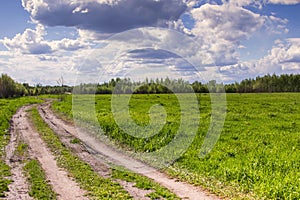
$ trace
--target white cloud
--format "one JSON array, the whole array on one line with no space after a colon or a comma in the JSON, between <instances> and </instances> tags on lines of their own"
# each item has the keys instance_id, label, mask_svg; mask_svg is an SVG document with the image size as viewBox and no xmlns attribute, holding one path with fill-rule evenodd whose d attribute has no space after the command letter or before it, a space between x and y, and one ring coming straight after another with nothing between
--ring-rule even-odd
<instances>
[{"instance_id":1,"label":"white cloud","mask_svg":"<svg viewBox=\"0 0 300 200\"><path fill-rule=\"evenodd\" d=\"M59 77L63 76L66 84L70 85L74 84L76 75L76 70L72 69L73 64L74 65L75 60L74 58L77 53L73 52L67 56L63 54L59 55L37 55L23 54L16 52L6 51L2 52L0 51L1 56L1 60L0 64L2 73L6 73L13 77L16 81L20 82L24 82L28 83L32 85L39 83L45 85L49 84L54 86ZM85 56L81 56L81 60L83 60Z\"/></svg>"},{"instance_id":2,"label":"white cloud","mask_svg":"<svg viewBox=\"0 0 300 200\"><path fill-rule=\"evenodd\" d=\"M300 63L300 38L289 38L291 39L287 39L285 44L280 44L272 49L271 52L272 57L270 58L277 58L279 62L283 65L287 63Z\"/></svg>"},{"instance_id":3,"label":"white cloud","mask_svg":"<svg viewBox=\"0 0 300 200\"><path fill-rule=\"evenodd\" d=\"M246 6L250 5L260 8L262 8L263 5L265 0L223 0L224 3L226 4L226 3L242 7L242 6Z\"/></svg>"},{"instance_id":4,"label":"white cloud","mask_svg":"<svg viewBox=\"0 0 300 200\"><path fill-rule=\"evenodd\" d=\"M200 38L204 44L208 46L208 50L211 51L215 61L217 65L226 65L236 63L238 60L238 54L236 50L240 45L241 41L250 37L251 37L251 34L260 29L263 25L265 21L264 17L260 15L238 6L231 4L227 4L217 5L206 4L198 8L192 10L191 13L192 16L195 20L195 25L191 32L194 35L199 39Z\"/></svg>"},{"instance_id":5,"label":"white cloud","mask_svg":"<svg viewBox=\"0 0 300 200\"><path fill-rule=\"evenodd\" d=\"M53 41L49 43L54 47L52 48L58 51L61 50L71 51L78 50L78 49L86 47L88 44L84 42L81 38L79 38L75 40L64 38L64 39L57 41Z\"/></svg>"},{"instance_id":6,"label":"white cloud","mask_svg":"<svg viewBox=\"0 0 300 200\"><path fill-rule=\"evenodd\" d=\"M300 0L223 0L224 3L228 3L240 6L245 6L252 5L260 8L260 9L266 4L275 4L290 5L299 4L300 2Z\"/></svg>"},{"instance_id":7,"label":"white cloud","mask_svg":"<svg viewBox=\"0 0 300 200\"><path fill-rule=\"evenodd\" d=\"M288 5L299 4L300 2L300 0L268 0L268 3L273 4L281 4Z\"/></svg>"},{"instance_id":8,"label":"white cloud","mask_svg":"<svg viewBox=\"0 0 300 200\"><path fill-rule=\"evenodd\" d=\"M275 16L273 15L269 15L271 16L264 16L265 20L265 24L264 26L266 30L266 33L270 35L271 34L285 34L289 32L289 29L285 26L287 25L289 21L287 19L283 19Z\"/></svg>"},{"instance_id":9,"label":"white cloud","mask_svg":"<svg viewBox=\"0 0 300 200\"><path fill-rule=\"evenodd\" d=\"M258 60L248 61L232 65L225 66L220 68L220 71L223 75L231 80L240 80L245 78L254 77L261 75L276 73L276 74L289 73L299 73L300 69L300 38L291 38L284 41L276 40L275 42L275 46L269 51L268 55Z\"/></svg>"},{"instance_id":10,"label":"white cloud","mask_svg":"<svg viewBox=\"0 0 300 200\"><path fill-rule=\"evenodd\" d=\"M241 40L251 36L251 34L259 29L263 25L264 21L263 17L248 10L237 6L233 6L228 4L218 5L214 5L206 4L198 8L191 11L193 17L196 21L195 28L191 31L196 35L200 36L205 35L212 33L216 40L223 39L229 41L237 42Z\"/></svg>"},{"instance_id":11,"label":"white cloud","mask_svg":"<svg viewBox=\"0 0 300 200\"><path fill-rule=\"evenodd\" d=\"M56 51L64 50L69 51L77 50L86 46L87 46L87 44L83 39L79 37L78 39L74 40L65 38L61 40L46 41L44 37L47 34L43 25L37 25L35 30L31 29L26 29L23 34L17 34L14 38L10 39L5 37L4 39L0 41L7 49L20 52L24 54L48 54L52 53Z\"/></svg>"},{"instance_id":12,"label":"white cloud","mask_svg":"<svg viewBox=\"0 0 300 200\"><path fill-rule=\"evenodd\" d=\"M12 52L0 51L1 64L9 67L8 73L12 73L20 81L27 80L27 82L34 83L38 82L55 84L56 79L63 74L68 85L73 83L77 73L99 72L103 69L109 69L105 72L110 75L121 74L129 70L142 70L144 66L148 66L155 71L159 67L169 66L169 70L189 76L192 71L189 66L176 56L162 59L154 52L158 49L167 50L182 57L198 67L198 72L206 79L220 79L217 74L221 73L225 80L237 80L267 73L289 71L299 71L300 55L300 42L298 38L290 39L283 41L277 40L275 45L264 58L254 61L240 62L237 50L241 48L248 48L241 45L241 41L252 37L254 33L260 30L267 34L280 34L289 32L286 27L288 21L275 15L267 16L261 15L247 9L248 5L261 8L266 4L292 4L300 2L293 0L288 1L280 0L224 0L222 5L205 4L197 8L192 8L200 2L196 0L69 0L22 0L23 6L30 14L33 20L37 25L36 29L27 29L23 34L18 34L12 39L5 38L0 41ZM48 28L52 26L75 27L78 32L78 39L64 38L60 40L46 40L46 32L44 26ZM113 56L100 57L90 62L85 58L90 58L95 52L94 48L100 48L110 46L105 55L120 55L113 68L103 68L107 64L112 62ZM194 27L189 31L178 17L184 12L188 12L195 21ZM128 31L119 37L114 35L122 31L147 26L153 26L164 27L181 31L175 33L164 31L158 28ZM152 47L153 51L145 52L138 55L130 52L138 47L140 49ZM98 40L111 38L101 44ZM160 76L166 74L166 70L160 72ZM204 72L203 66L208 66ZM209 0L201 2L214 2ZM214 63L219 66L214 68ZM29 54L39 54L34 56ZM101 58L101 63L97 61Z\"/></svg>"},{"instance_id":13,"label":"white cloud","mask_svg":"<svg viewBox=\"0 0 300 200\"><path fill-rule=\"evenodd\" d=\"M45 30L43 26L39 25L38 24L36 30L28 29L25 30L23 34L17 34L13 39L9 39L5 37L3 40L0 40L1 43L10 50L15 50L15 49L23 53L32 54L40 54L49 53L53 52L51 46L44 41Z\"/></svg>"},{"instance_id":14,"label":"white cloud","mask_svg":"<svg viewBox=\"0 0 300 200\"><path fill-rule=\"evenodd\" d=\"M264 32L265 35L287 34L289 31L286 26L289 21L287 19L283 19L273 15L268 16L255 13L242 6L249 5L261 6L264 2L248 0L233 0L231 1L224 1L222 5L214 4L205 4L190 11L192 17L195 21L195 25L191 30L186 32L195 36L196 39L211 53L211 57L213 58L216 65L221 66L233 65L239 62L240 56L237 51L241 46L241 42L252 37L257 32Z\"/></svg>"}]
</instances>

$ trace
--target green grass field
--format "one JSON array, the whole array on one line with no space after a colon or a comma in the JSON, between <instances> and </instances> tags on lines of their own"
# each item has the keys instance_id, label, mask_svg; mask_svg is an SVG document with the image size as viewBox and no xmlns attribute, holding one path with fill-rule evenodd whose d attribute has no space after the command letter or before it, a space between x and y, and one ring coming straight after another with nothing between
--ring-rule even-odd
<instances>
[{"instance_id":1,"label":"green grass field","mask_svg":"<svg viewBox=\"0 0 300 200\"><path fill-rule=\"evenodd\" d=\"M3 192L8 190L7 186L10 182L9 180L4 178L10 175L9 167L4 163L4 151L5 147L9 140L9 122L13 115L16 113L17 109L26 104L35 103L41 102L41 101L33 97L25 97L27 98L7 99L0 99L0 197L3 197L4 193Z\"/></svg>"},{"instance_id":2,"label":"green grass field","mask_svg":"<svg viewBox=\"0 0 300 200\"><path fill-rule=\"evenodd\" d=\"M200 111L200 127L194 141L185 154L168 169L167 173L194 184L202 186L219 195L239 199L263 198L270 199L300 199L300 93L275 93L273 94L227 94L227 116L221 137L211 153L201 160L198 156L205 135L209 127L211 115L211 106L209 93L198 95ZM154 151L167 144L173 139L179 126L180 112L178 101L174 95L135 95L131 98L129 106L131 116L137 124L142 125L149 123L149 109L152 105L159 104L165 107L167 115L167 123L159 134L146 139L137 139L127 134L118 127L111 112L111 95L97 95L96 102L97 118L106 135L120 144L139 152L149 152ZM72 96L68 96L64 101L54 103L53 107L56 111L65 113L68 117L72 117ZM91 124L98 123L84 112L84 105L80 114L82 120ZM82 96L74 100L84 104L86 96ZM193 121L193 116L189 116Z\"/></svg>"}]
</instances>

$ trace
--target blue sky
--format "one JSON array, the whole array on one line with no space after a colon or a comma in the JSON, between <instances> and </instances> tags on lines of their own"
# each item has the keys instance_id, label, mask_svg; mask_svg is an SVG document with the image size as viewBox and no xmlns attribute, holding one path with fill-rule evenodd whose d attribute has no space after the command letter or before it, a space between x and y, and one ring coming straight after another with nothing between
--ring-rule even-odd
<instances>
[{"instance_id":1,"label":"blue sky","mask_svg":"<svg viewBox=\"0 0 300 200\"><path fill-rule=\"evenodd\" d=\"M232 82L267 74L300 73L300 0L146 0L43 0L3 0L0 9L0 73L7 73L18 81L33 84L54 85L59 78L63 76L67 84L75 84L79 80L87 82L92 80L99 81L106 81L117 76L130 76L134 79L165 77L183 78L192 81L206 77L202 80L216 79L223 82Z\"/></svg>"}]
</instances>

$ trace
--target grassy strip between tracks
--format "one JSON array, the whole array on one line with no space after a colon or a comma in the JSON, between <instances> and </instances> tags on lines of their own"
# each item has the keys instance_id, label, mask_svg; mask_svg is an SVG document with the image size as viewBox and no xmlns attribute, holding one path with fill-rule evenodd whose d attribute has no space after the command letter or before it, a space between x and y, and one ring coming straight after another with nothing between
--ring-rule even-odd
<instances>
[{"instance_id":1,"label":"grassy strip between tracks","mask_svg":"<svg viewBox=\"0 0 300 200\"><path fill-rule=\"evenodd\" d=\"M20 141L15 152L15 155L18 156L19 160L21 160L25 162L23 169L27 178L29 185L29 195L35 199L40 200L48 199L49 200L54 200L58 199L56 194L53 190L51 186L48 182L45 173L40 164L38 160L29 158L28 149L28 145Z\"/></svg>"}]
</instances>

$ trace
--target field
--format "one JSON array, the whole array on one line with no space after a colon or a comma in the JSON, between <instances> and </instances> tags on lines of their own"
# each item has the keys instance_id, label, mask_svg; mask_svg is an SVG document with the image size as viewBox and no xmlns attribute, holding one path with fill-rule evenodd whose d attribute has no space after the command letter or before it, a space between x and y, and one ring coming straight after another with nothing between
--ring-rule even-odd
<instances>
[{"instance_id":1,"label":"field","mask_svg":"<svg viewBox=\"0 0 300 200\"><path fill-rule=\"evenodd\" d=\"M200 127L194 140L188 151L165 171L169 174L194 184L199 185L222 196L239 199L265 198L270 199L300 199L300 93L275 93L273 94L227 94L227 114L225 124L221 136L212 152L203 158L199 158L199 152L210 123L211 113L211 106L209 93L198 95L200 115ZM148 138L135 138L119 128L111 111L111 95L96 95L96 102L97 120L107 136L115 141L121 146L136 152L153 152L166 145L174 139L180 124L180 107L175 95L133 95L129 104L130 115L138 125L144 126L149 124L149 109L154 105L158 104L165 107L166 113L166 123L162 130L156 135ZM85 110L84 101L90 97L83 95L75 98L74 102L78 105L77 116L73 116L72 107L72 96L67 97L63 101L54 103L53 108L57 111L63 113L68 117L79 117L84 121L95 126L98 122ZM191 120L196 120L197 116L187 116ZM197 125L198 121L193 123Z\"/></svg>"},{"instance_id":2,"label":"field","mask_svg":"<svg viewBox=\"0 0 300 200\"><path fill-rule=\"evenodd\" d=\"M9 168L4 162L4 148L7 143L9 139L9 134L8 136L9 130L9 122L12 116L14 115L18 108L26 104L41 102L35 98L31 97L33 98L21 98L8 100L2 99L0 99L0 151L0 197L4 196L3 191L7 191L7 185L11 182L3 177L10 175Z\"/></svg>"}]
</instances>

